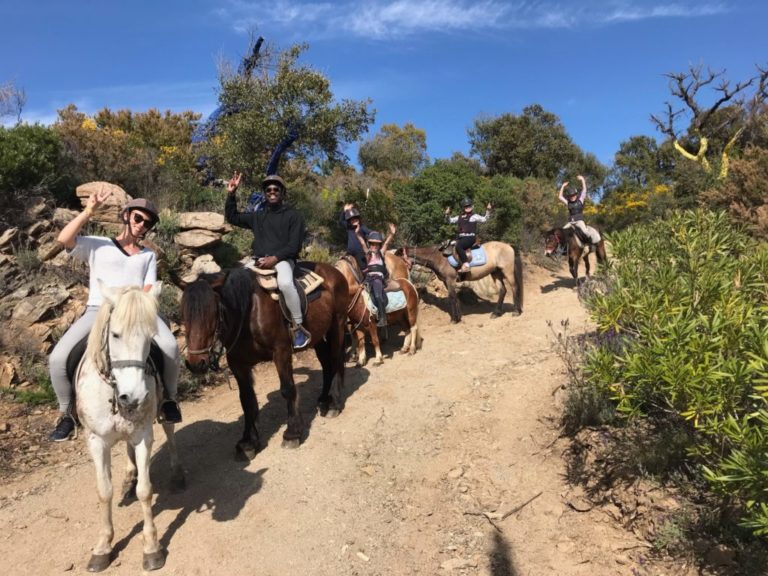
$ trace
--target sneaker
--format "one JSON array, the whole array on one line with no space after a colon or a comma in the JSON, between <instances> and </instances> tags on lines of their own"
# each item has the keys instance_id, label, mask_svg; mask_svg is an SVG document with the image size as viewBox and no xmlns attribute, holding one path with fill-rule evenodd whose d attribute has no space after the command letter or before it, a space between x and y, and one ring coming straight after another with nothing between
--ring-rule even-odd
<instances>
[{"instance_id":1,"label":"sneaker","mask_svg":"<svg viewBox=\"0 0 768 576\"><path fill-rule=\"evenodd\" d=\"M294 334L293 345L294 350L300 350L304 348L309 344L310 340L304 330L299 326L296 330Z\"/></svg>"},{"instance_id":2,"label":"sneaker","mask_svg":"<svg viewBox=\"0 0 768 576\"><path fill-rule=\"evenodd\" d=\"M68 415L63 415L58 421L54 430L49 434L49 440L56 442L68 441L75 431L76 425L74 419Z\"/></svg>"},{"instance_id":3,"label":"sneaker","mask_svg":"<svg viewBox=\"0 0 768 576\"><path fill-rule=\"evenodd\" d=\"M165 400L161 406L162 421L170 423L178 423L182 422L182 417L178 403L173 400Z\"/></svg>"}]
</instances>

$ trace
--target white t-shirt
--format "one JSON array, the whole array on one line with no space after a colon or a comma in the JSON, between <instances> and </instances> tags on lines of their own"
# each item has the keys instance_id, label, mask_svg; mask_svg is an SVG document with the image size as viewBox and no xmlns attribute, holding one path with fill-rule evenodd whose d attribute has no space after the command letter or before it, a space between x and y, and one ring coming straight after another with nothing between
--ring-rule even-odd
<instances>
[{"instance_id":1,"label":"white t-shirt","mask_svg":"<svg viewBox=\"0 0 768 576\"><path fill-rule=\"evenodd\" d=\"M128 255L118 244L114 239L98 236L77 236L75 246L69 253L71 257L87 262L90 269L88 306L100 306L103 299L98 286L98 279L110 287L137 286L142 287L149 284L155 284L157 279L156 256L154 252L146 248L134 255Z\"/></svg>"}]
</instances>

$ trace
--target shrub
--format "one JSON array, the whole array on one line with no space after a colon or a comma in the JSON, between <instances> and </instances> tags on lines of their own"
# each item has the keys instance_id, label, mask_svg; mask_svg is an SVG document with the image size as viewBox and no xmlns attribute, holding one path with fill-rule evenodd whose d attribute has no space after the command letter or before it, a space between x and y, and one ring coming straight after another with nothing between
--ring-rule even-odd
<instances>
[{"instance_id":1,"label":"shrub","mask_svg":"<svg viewBox=\"0 0 768 576\"><path fill-rule=\"evenodd\" d=\"M692 461L702 465L702 475L722 494L741 498L748 513L747 524L758 533L768 533L768 343L767 284L768 248L757 244L740 230L731 226L725 213L687 210L645 226L636 226L612 236L614 259L606 290L589 298L589 306L602 334L610 331L622 337L622 345L612 348L602 345L586 355L585 374L594 387L610 389L619 412L628 417L649 417L676 422L682 420L690 435L687 450Z\"/></svg>"}]
</instances>

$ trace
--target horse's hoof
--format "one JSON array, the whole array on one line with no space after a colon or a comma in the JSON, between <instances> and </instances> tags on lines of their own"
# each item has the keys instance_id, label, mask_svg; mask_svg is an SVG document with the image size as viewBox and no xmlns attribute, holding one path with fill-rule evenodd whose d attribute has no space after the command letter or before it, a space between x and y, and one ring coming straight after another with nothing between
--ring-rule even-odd
<instances>
[{"instance_id":1,"label":"horse's hoof","mask_svg":"<svg viewBox=\"0 0 768 576\"><path fill-rule=\"evenodd\" d=\"M495 312L495 311L491 313L490 317L493 319L499 318L501 315L501 313Z\"/></svg>"},{"instance_id":2,"label":"horse's hoof","mask_svg":"<svg viewBox=\"0 0 768 576\"><path fill-rule=\"evenodd\" d=\"M110 565L111 561L111 554L105 554L99 555L93 554L90 558L86 569L90 572L100 572L106 569Z\"/></svg>"},{"instance_id":3,"label":"horse's hoof","mask_svg":"<svg viewBox=\"0 0 768 576\"><path fill-rule=\"evenodd\" d=\"M298 439L283 439L282 443L282 447L286 449L295 449L299 448L300 444L300 440Z\"/></svg>"},{"instance_id":4,"label":"horse's hoof","mask_svg":"<svg viewBox=\"0 0 768 576\"><path fill-rule=\"evenodd\" d=\"M236 447L236 453L235 457L236 461L245 462L251 462L256 456L259 450L253 444L247 443L238 443Z\"/></svg>"},{"instance_id":5,"label":"horse's hoof","mask_svg":"<svg viewBox=\"0 0 768 576\"><path fill-rule=\"evenodd\" d=\"M143 569L146 571L150 571L159 569L163 567L165 563L165 554L161 551L150 553L144 553L143 558Z\"/></svg>"},{"instance_id":6,"label":"horse's hoof","mask_svg":"<svg viewBox=\"0 0 768 576\"><path fill-rule=\"evenodd\" d=\"M401 348L399 352L402 354L406 354L410 353L410 348L406 347L402 348Z\"/></svg>"},{"instance_id":7,"label":"horse's hoof","mask_svg":"<svg viewBox=\"0 0 768 576\"><path fill-rule=\"evenodd\" d=\"M339 416L341 412L341 410L337 408L330 408L326 410L326 412L322 415L326 418L330 419L335 418Z\"/></svg>"},{"instance_id":8,"label":"horse's hoof","mask_svg":"<svg viewBox=\"0 0 768 576\"><path fill-rule=\"evenodd\" d=\"M374 366L378 366L383 364L383 358L375 358L372 363Z\"/></svg>"}]
</instances>

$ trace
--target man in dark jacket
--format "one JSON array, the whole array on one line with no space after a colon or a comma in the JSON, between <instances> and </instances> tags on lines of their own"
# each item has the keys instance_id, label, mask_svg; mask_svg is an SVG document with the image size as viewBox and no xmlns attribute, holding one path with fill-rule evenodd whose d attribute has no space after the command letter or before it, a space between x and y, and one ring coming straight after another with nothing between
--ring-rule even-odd
<instances>
[{"instance_id":1,"label":"man in dark jacket","mask_svg":"<svg viewBox=\"0 0 768 576\"><path fill-rule=\"evenodd\" d=\"M364 248L360 243L356 235L358 231L365 241L371 231L362 223L360 211L352 203L346 203L340 216L339 223L347 230L347 246L346 253L355 257L359 265L361 271L366 268L367 262Z\"/></svg>"},{"instance_id":2,"label":"man in dark jacket","mask_svg":"<svg viewBox=\"0 0 768 576\"><path fill-rule=\"evenodd\" d=\"M227 185L228 192L225 204L225 217L227 222L235 226L252 230L254 237L252 245L256 267L276 270L278 287L282 294L293 319L294 349L302 349L309 344L309 335L302 325L303 320L298 293L294 283L293 270L301 249L305 234L305 223L300 213L283 202L286 190L284 181L278 175L268 175L262 182L262 188L266 201L266 209L254 212L238 212L235 193L240 183L242 175L236 172Z\"/></svg>"}]
</instances>

